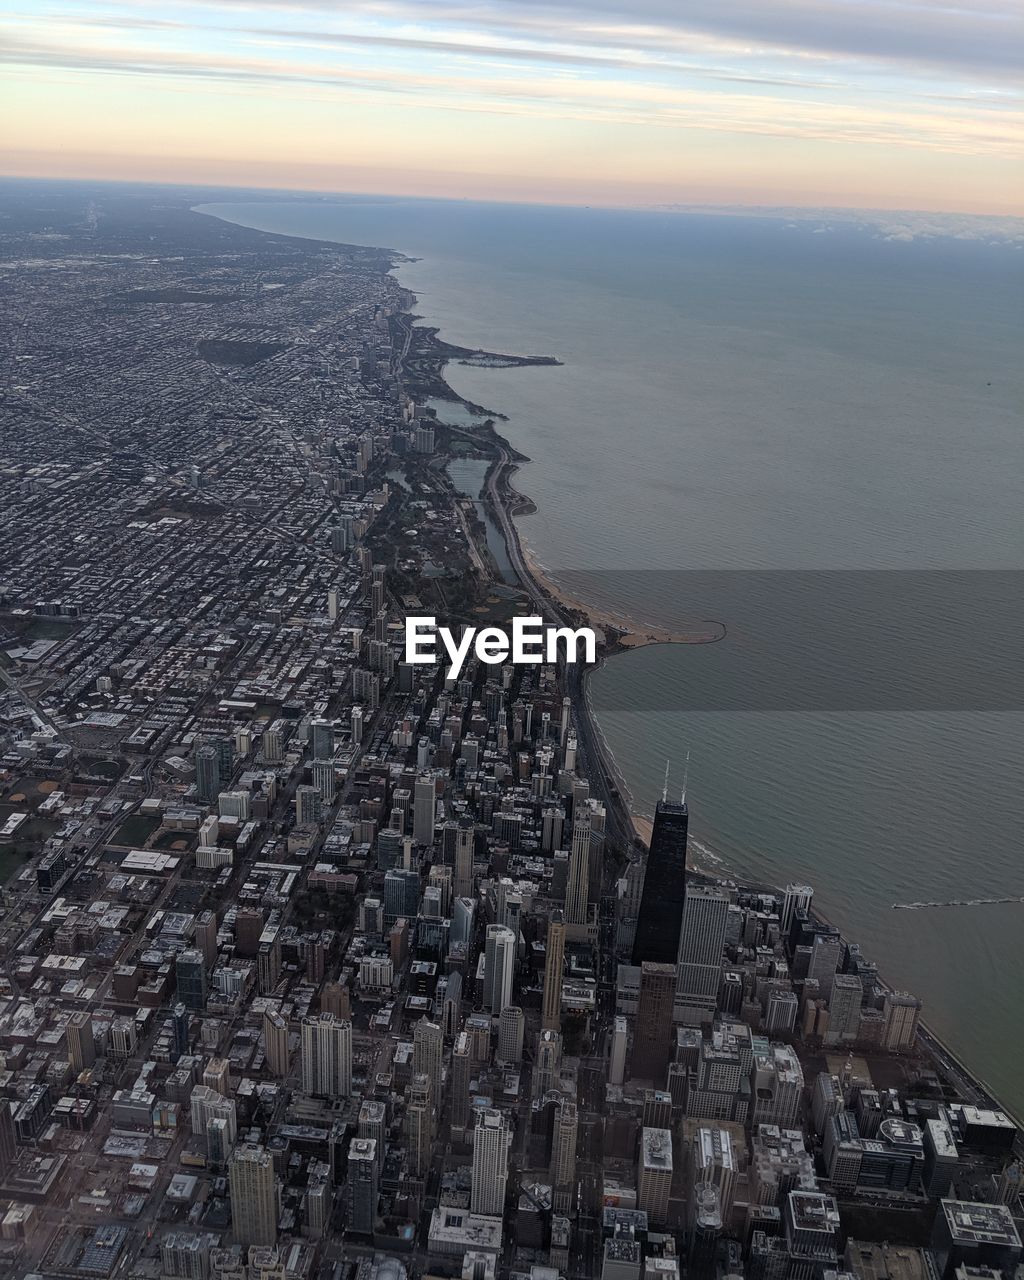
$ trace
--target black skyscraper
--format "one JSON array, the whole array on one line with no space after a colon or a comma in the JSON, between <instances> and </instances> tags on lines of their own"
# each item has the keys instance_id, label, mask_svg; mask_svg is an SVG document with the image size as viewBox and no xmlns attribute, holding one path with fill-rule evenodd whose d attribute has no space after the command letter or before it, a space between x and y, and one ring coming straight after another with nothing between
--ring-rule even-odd
<instances>
[{"instance_id":1,"label":"black skyscraper","mask_svg":"<svg viewBox=\"0 0 1024 1280\"><path fill-rule=\"evenodd\" d=\"M688 812L685 802L676 804L662 800L656 807L632 958L632 963L638 966L647 961L663 964L676 965L684 905Z\"/></svg>"}]
</instances>

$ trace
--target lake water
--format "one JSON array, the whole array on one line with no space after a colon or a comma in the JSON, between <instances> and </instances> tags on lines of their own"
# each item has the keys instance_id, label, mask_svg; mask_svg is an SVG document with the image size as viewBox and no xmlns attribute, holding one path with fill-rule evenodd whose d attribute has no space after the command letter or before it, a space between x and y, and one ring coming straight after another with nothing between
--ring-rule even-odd
<instances>
[{"instance_id":1,"label":"lake water","mask_svg":"<svg viewBox=\"0 0 1024 1280\"><path fill-rule=\"evenodd\" d=\"M419 296L418 311L451 342L503 352L557 355L564 365L499 371L449 366L448 379L461 395L508 415L502 431L530 460L516 480L539 508L519 526L534 554L555 576L589 598L654 623L710 615L740 579L746 594L723 646L661 646L614 659L592 680L592 703L639 812L651 811L669 756L677 787L688 750L691 831L730 868L777 883L807 880L827 914L879 961L888 980L923 997L928 1020L1013 1109L1024 1113L1024 904L893 913L892 902L1024 895L1024 713L1009 695L1006 706L957 697L989 654L987 618L974 619L969 571L1024 569L1020 250L949 238L893 242L843 223L490 205L451 201L361 200L205 206L218 216L275 232L395 248L420 260L400 266L398 278ZM858 625L842 629L827 686L801 699L802 673L821 659L821 635L806 612L808 581L854 618L869 570L908 573L884 579L895 665L876 663ZM898 602L931 590L940 637L959 646L947 675L908 701L899 674L902 651L908 689L919 666ZM731 667L756 640L757 619L770 616L783 680L725 711ZM725 573L705 591L699 570ZM951 579L921 576L940 569L961 571Z\"/></svg>"}]
</instances>

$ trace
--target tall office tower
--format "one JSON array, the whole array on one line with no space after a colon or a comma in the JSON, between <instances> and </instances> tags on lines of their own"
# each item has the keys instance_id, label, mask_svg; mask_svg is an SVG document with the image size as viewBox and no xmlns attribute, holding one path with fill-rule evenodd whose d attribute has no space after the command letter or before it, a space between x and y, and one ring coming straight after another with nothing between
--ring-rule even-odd
<instances>
[{"instance_id":1,"label":"tall office tower","mask_svg":"<svg viewBox=\"0 0 1024 1280\"><path fill-rule=\"evenodd\" d=\"M473 1070L473 1061L469 1034L462 1032L456 1038L452 1056L451 1109L451 1124L453 1128L465 1129L469 1116L470 1087Z\"/></svg>"},{"instance_id":2,"label":"tall office tower","mask_svg":"<svg viewBox=\"0 0 1024 1280\"><path fill-rule=\"evenodd\" d=\"M209 1119L206 1131L206 1151L208 1164L213 1168L222 1168L228 1163L234 1143L233 1125L225 1116L215 1115Z\"/></svg>"},{"instance_id":3,"label":"tall office tower","mask_svg":"<svg viewBox=\"0 0 1024 1280\"><path fill-rule=\"evenodd\" d=\"M637 1188L637 1208L647 1213L651 1225L666 1225L673 1171L671 1130L644 1127L641 1132L641 1141Z\"/></svg>"},{"instance_id":4,"label":"tall office tower","mask_svg":"<svg viewBox=\"0 0 1024 1280\"><path fill-rule=\"evenodd\" d=\"M676 971L673 965L644 961L641 966L641 977L635 1030L631 1076L636 1078L653 1080L657 1087L662 1087L666 1080L673 1041L673 1019Z\"/></svg>"},{"instance_id":5,"label":"tall office tower","mask_svg":"<svg viewBox=\"0 0 1024 1280\"><path fill-rule=\"evenodd\" d=\"M1008 1206L1016 1206L1024 1187L1024 1171L1019 1157L1008 1162L996 1181L996 1203Z\"/></svg>"},{"instance_id":6,"label":"tall office tower","mask_svg":"<svg viewBox=\"0 0 1024 1280\"><path fill-rule=\"evenodd\" d=\"M674 966L677 960L686 889L685 885L688 813L685 802L674 804L663 799L657 804L644 877L644 883L634 942L632 964L638 966L647 961Z\"/></svg>"},{"instance_id":7,"label":"tall office tower","mask_svg":"<svg viewBox=\"0 0 1024 1280\"><path fill-rule=\"evenodd\" d=\"M415 1178L424 1178L430 1165L431 1151L434 1134L434 1109L431 1099L431 1089L429 1078L423 1073L413 1074L408 1090L405 1118L406 1151L409 1169Z\"/></svg>"},{"instance_id":8,"label":"tall office tower","mask_svg":"<svg viewBox=\"0 0 1024 1280\"><path fill-rule=\"evenodd\" d=\"M382 565L374 565L371 571L371 612L374 617L385 609L386 599L386 567Z\"/></svg>"},{"instance_id":9,"label":"tall office tower","mask_svg":"<svg viewBox=\"0 0 1024 1280\"><path fill-rule=\"evenodd\" d=\"M400 917L414 917L418 914L419 898L421 883L419 873L413 870L399 869L391 869L384 876L384 925L389 928Z\"/></svg>"},{"instance_id":10,"label":"tall office tower","mask_svg":"<svg viewBox=\"0 0 1024 1280\"><path fill-rule=\"evenodd\" d=\"M275 763L283 760L283 735L280 729L269 728L262 734L261 745L264 760L268 763Z\"/></svg>"},{"instance_id":11,"label":"tall office tower","mask_svg":"<svg viewBox=\"0 0 1024 1280\"><path fill-rule=\"evenodd\" d=\"M197 799L204 803L210 803L215 800L220 789L220 771L218 754L215 748L209 745L200 744L195 751L195 769L196 773L195 790Z\"/></svg>"},{"instance_id":12,"label":"tall office tower","mask_svg":"<svg viewBox=\"0 0 1024 1280\"><path fill-rule=\"evenodd\" d=\"M335 753L335 732L333 723L325 719L312 720L310 727L310 739L311 753L314 760L331 760Z\"/></svg>"},{"instance_id":13,"label":"tall office tower","mask_svg":"<svg viewBox=\"0 0 1024 1280\"><path fill-rule=\"evenodd\" d=\"M499 1015L512 998L516 944L516 938L512 931L501 925L489 925L486 932L485 953L484 1004L495 1015Z\"/></svg>"},{"instance_id":14,"label":"tall office tower","mask_svg":"<svg viewBox=\"0 0 1024 1280\"><path fill-rule=\"evenodd\" d=\"M427 846L433 845L435 830L436 795L436 785L433 775L429 774L416 779L414 790L413 819L413 838L415 843Z\"/></svg>"},{"instance_id":15,"label":"tall office tower","mask_svg":"<svg viewBox=\"0 0 1024 1280\"><path fill-rule=\"evenodd\" d=\"M450 940L451 945L459 943L468 945L472 936L475 916L475 903L472 898L460 896L454 900Z\"/></svg>"},{"instance_id":16,"label":"tall office tower","mask_svg":"<svg viewBox=\"0 0 1024 1280\"><path fill-rule=\"evenodd\" d=\"M545 1029L539 1036L536 1058L533 1073L533 1090L535 1098L541 1098L547 1093L560 1087L560 1079L562 1044L562 1038L559 1032Z\"/></svg>"},{"instance_id":17,"label":"tall office tower","mask_svg":"<svg viewBox=\"0 0 1024 1280\"><path fill-rule=\"evenodd\" d=\"M0 1181L2 1181L16 1158L17 1152L17 1145L12 1106L6 1099L0 1099Z\"/></svg>"},{"instance_id":18,"label":"tall office tower","mask_svg":"<svg viewBox=\"0 0 1024 1280\"><path fill-rule=\"evenodd\" d=\"M812 944L807 978L818 981L820 996L827 1001L831 998L832 990L838 968L842 958L843 942L837 933L817 933Z\"/></svg>"},{"instance_id":19,"label":"tall office tower","mask_svg":"<svg viewBox=\"0 0 1024 1280\"><path fill-rule=\"evenodd\" d=\"M727 1220L731 1213L735 1195L738 1166L737 1154L729 1131L718 1127L704 1126L698 1128L692 1142L691 1155L691 1184L711 1183L719 1191L719 1202L723 1215Z\"/></svg>"},{"instance_id":20,"label":"tall office tower","mask_svg":"<svg viewBox=\"0 0 1024 1280\"><path fill-rule=\"evenodd\" d=\"M523 1011L519 1006L507 1005L501 1011L499 1022L497 1060L502 1065L516 1065L522 1062L525 1030L525 1019Z\"/></svg>"},{"instance_id":21,"label":"tall office tower","mask_svg":"<svg viewBox=\"0 0 1024 1280\"><path fill-rule=\"evenodd\" d=\"M315 759L312 765L313 784L319 793L324 804L329 805L333 804L337 793L337 778L334 764L332 760Z\"/></svg>"},{"instance_id":22,"label":"tall office tower","mask_svg":"<svg viewBox=\"0 0 1024 1280\"><path fill-rule=\"evenodd\" d=\"M227 1099L231 1093L230 1074L230 1061L222 1057L209 1059L204 1069L201 1083Z\"/></svg>"},{"instance_id":23,"label":"tall office tower","mask_svg":"<svg viewBox=\"0 0 1024 1280\"><path fill-rule=\"evenodd\" d=\"M240 956L248 958L257 954L264 925L263 914L259 908L245 907L237 910L235 915L234 930L235 946Z\"/></svg>"},{"instance_id":24,"label":"tall office tower","mask_svg":"<svg viewBox=\"0 0 1024 1280\"><path fill-rule=\"evenodd\" d=\"M367 1099L362 1101L358 1116L357 1137L367 1139L374 1139L377 1145L376 1152L378 1165L382 1167L384 1163L385 1149L388 1126L386 1105L379 1101Z\"/></svg>"},{"instance_id":25,"label":"tall office tower","mask_svg":"<svg viewBox=\"0 0 1024 1280\"><path fill-rule=\"evenodd\" d=\"M275 990L280 979L281 967L281 943L278 928L275 926L265 932L256 954L257 988L260 995L269 995Z\"/></svg>"},{"instance_id":26,"label":"tall office tower","mask_svg":"<svg viewBox=\"0 0 1024 1280\"><path fill-rule=\"evenodd\" d=\"M890 1051L900 1051L911 1047L915 1041L921 1010L921 1002L915 997L905 992L886 991L884 999L884 1010L885 1018L883 1034L883 1047Z\"/></svg>"},{"instance_id":27,"label":"tall office tower","mask_svg":"<svg viewBox=\"0 0 1024 1280\"><path fill-rule=\"evenodd\" d=\"M616 1015L613 1022L609 1058L609 1083L615 1085L623 1085L625 1078L625 1072L628 1041L628 1023L626 1017L622 1015Z\"/></svg>"},{"instance_id":28,"label":"tall office tower","mask_svg":"<svg viewBox=\"0 0 1024 1280\"><path fill-rule=\"evenodd\" d=\"M263 1016L263 1030L264 1048L267 1066L271 1073L279 1077L287 1076L289 1067L288 1021L276 1011L266 1010Z\"/></svg>"},{"instance_id":29,"label":"tall office tower","mask_svg":"<svg viewBox=\"0 0 1024 1280\"><path fill-rule=\"evenodd\" d=\"M586 925L588 918L588 901L591 829L591 816L585 802L574 808L565 902L565 922L573 933Z\"/></svg>"},{"instance_id":30,"label":"tall office tower","mask_svg":"<svg viewBox=\"0 0 1024 1280\"><path fill-rule=\"evenodd\" d=\"M552 914L549 924L547 934L542 1005L542 1029L560 1030L561 1024L562 985L564 965L565 941L565 929L564 918L561 912L555 910Z\"/></svg>"},{"instance_id":31,"label":"tall office tower","mask_svg":"<svg viewBox=\"0 0 1024 1280\"><path fill-rule=\"evenodd\" d=\"M176 983L178 999L188 1008L201 1011L205 1008L207 996L207 986L204 955L199 949L189 948L178 953L175 962Z\"/></svg>"},{"instance_id":32,"label":"tall office tower","mask_svg":"<svg viewBox=\"0 0 1024 1280\"><path fill-rule=\"evenodd\" d=\"M563 698L561 712L559 737L560 745L565 746L570 723L571 705L571 699L567 696Z\"/></svg>"},{"instance_id":33,"label":"tall office tower","mask_svg":"<svg viewBox=\"0 0 1024 1280\"><path fill-rule=\"evenodd\" d=\"M508 1163L512 1137L506 1116L499 1110L489 1108L479 1113L473 1133L473 1152L471 1194L471 1213L501 1217L503 1215L508 1175Z\"/></svg>"},{"instance_id":34,"label":"tall office tower","mask_svg":"<svg viewBox=\"0 0 1024 1280\"><path fill-rule=\"evenodd\" d=\"M782 901L780 927L783 942L787 941L795 912L799 910L809 911L815 890L811 886L794 884L786 885Z\"/></svg>"},{"instance_id":35,"label":"tall office tower","mask_svg":"<svg viewBox=\"0 0 1024 1280\"><path fill-rule=\"evenodd\" d=\"M76 1010L70 1014L66 1029L69 1062L74 1073L80 1073L92 1066L96 1059L96 1054L91 1014L84 1010Z\"/></svg>"},{"instance_id":36,"label":"tall office tower","mask_svg":"<svg viewBox=\"0 0 1024 1280\"><path fill-rule=\"evenodd\" d=\"M320 1013L325 1014L332 1014L338 1019L343 1021L351 1019L351 1003L348 988L338 981L328 981L323 986L320 997Z\"/></svg>"},{"instance_id":37,"label":"tall office tower","mask_svg":"<svg viewBox=\"0 0 1024 1280\"><path fill-rule=\"evenodd\" d=\"M229 1164L229 1187L233 1235L236 1242L244 1246L257 1245L272 1245L276 1242L279 1211L278 1198L272 1154L264 1147L257 1144L246 1144L235 1149Z\"/></svg>"},{"instance_id":38,"label":"tall office tower","mask_svg":"<svg viewBox=\"0 0 1024 1280\"><path fill-rule=\"evenodd\" d=\"M175 1056L178 1058L188 1053L190 1041L190 1016L188 1010L184 1004L179 1002L173 1009L172 1018L172 1030Z\"/></svg>"},{"instance_id":39,"label":"tall office tower","mask_svg":"<svg viewBox=\"0 0 1024 1280\"><path fill-rule=\"evenodd\" d=\"M413 1036L414 1051L413 1056L413 1074L425 1074L429 1082L431 1103L435 1108L440 1109L442 1097L443 1045L443 1032L441 1026L423 1017L417 1022Z\"/></svg>"},{"instance_id":40,"label":"tall office tower","mask_svg":"<svg viewBox=\"0 0 1024 1280\"><path fill-rule=\"evenodd\" d=\"M641 1123L642 1127L670 1129L673 1104L671 1094L663 1090L653 1089L645 1089L643 1097L643 1105Z\"/></svg>"},{"instance_id":41,"label":"tall office tower","mask_svg":"<svg viewBox=\"0 0 1024 1280\"><path fill-rule=\"evenodd\" d=\"M376 1141L372 1138L357 1137L352 1139L349 1148L346 1187L347 1227L353 1234L370 1235L375 1227L379 1192L378 1188L379 1166Z\"/></svg>"},{"instance_id":42,"label":"tall office tower","mask_svg":"<svg viewBox=\"0 0 1024 1280\"><path fill-rule=\"evenodd\" d=\"M345 1097L351 1095L352 1079L352 1024L328 1013L304 1018L301 1025L301 1060L303 1092L316 1096L329 1097Z\"/></svg>"},{"instance_id":43,"label":"tall office tower","mask_svg":"<svg viewBox=\"0 0 1024 1280\"><path fill-rule=\"evenodd\" d=\"M576 1182L576 1155L578 1124L577 1105L570 1100L563 1097L555 1114L550 1172L553 1194L553 1211L557 1214L568 1214L572 1211Z\"/></svg>"},{"instance_id":44,"label":"tall office tower","mask_svg":"<svg viewBox=\"0 0 1024 1280\"><path fill-rule=\"evenodd\" d=\"M296 819L297 826L307 826L316 825L322 817L323 803L323 798L317 787L303 784L298 786L295 793Z\"/></svg>"},{"instance_id":45,"label":"tall office tower","mask_svg":"<svg viewBox=\"0 0 1024 1280\"><path fill-rule=\"evenodd\" d=\"M837 973L834 978L828 1009L829 1015L829 1025L824 1040L825 1045L853 1044L858 1038L860 1027L861 1009L863 997L863 985L860 978L853 974Z\"/></svg>"},{"instance_id":46,"label":"tall office tower","mask_svg":"<svg viewBox=\"0 0 1024 1280\"><path fill-rule=\"evenodd\" d=\"M799 1006L799 999L794 991L779 988L769 991L762 1029L764 1033L770 1036L782 1037L792 1033L795 1027Z\"/></svg>"},{"instance_id":47,"label":"tall office tower","mask_svg":"<svg viewBox=\"0 0 1024 1280\"><path fill-rule=\"evenodd\" d=\"M474 885L473 867L474 857L474 827L471 819L463 818L459 820L456 836L454 859L454 892L457 897L472 897Z\"/></svg>"},{"instance_id":48,"label":"tall office tower","mask_svg":"<svg viewBox=\"0 0 1024 1280\"><path fill-rule=\"evenodd\" d=\"M210 910L202 911L197 917L194 939L195 946L203 953L205 965L208 969L213 966L217 958L217 936L218 926L216 913Z\"/></svg>"},{"instance_id":49,"label":"tall office tower","mask_svg":"<svg viewBox=\"0 0 1024 1280\"><path fill-rule=\"evenodd\" d=\"M359 705L354 705L351 710L350 717L350 724L351 740L354 745L358 745L362 742L364 726L364 713L363 708Z\"/></svg>"},{"instance_id":50,"label":"tall office tower","mask_svg":"<svg viewBox=\"0 0 1024 1280\"><path fill-rule=\"evenodd\" d=\"M693 886L686 894L679 942L675 1004L677 1020L692 1026L713 1021L722 973L723 951L730 904L727 895L718 889Z\"/></svg>"}]
</instances>

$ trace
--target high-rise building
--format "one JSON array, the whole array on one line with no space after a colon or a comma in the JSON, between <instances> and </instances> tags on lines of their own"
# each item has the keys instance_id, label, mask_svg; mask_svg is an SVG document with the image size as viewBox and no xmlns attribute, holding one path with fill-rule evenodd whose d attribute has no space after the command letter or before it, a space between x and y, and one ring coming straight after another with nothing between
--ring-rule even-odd
<instances>
[{"instance_id":1,"label":"high-rise building","mask_svg":"<svg viewBox=\"0 0 1024 1280\"><path fill-rule=\"evenodd\" d=\"M904 992L887 991L884 998L884 1009L885 1019L883 1035L883 1045L888 1051L897 1052L910 1048L915 1041L922 1003L916 997Z\"/></svg>"},{"instance_id":2,"label":"high-rise building","mask_svg":"<svg viewBox=\"0 0 1024 1280\"><path fill-rule=\"evenodd\" d=\"M653 1080L659 1088L665 1083L673 1040L673 1020L676 974L675 965L644 961L641 966L641 978L636 1020L631 1074L636 1078Z\"/></svg>"},{"instance_id":3,"label":"high-rise building","mask_svg":"<svg viewBox=\"0 0 1024 1280\"><path fill-rule=\"evenodd\" d=\"M266 1009L263 1016L263 1030L264 1048L268 1070L276 1076L283 1077L288 1074L289 1064L288 1021L278 1012Z\"/></svg>"},{"instance_id":4,"label":"high-rise building","mask_svg":"<svg viewBox=\"0 0 1024 1280\"><path fill-rule=\"evenodd\" d=\"M414 1074L409 1086L405 1114L406 1150L409 1170L414 1178L420 1179L425 1177L430 1165L431 1151L435 1130L435 1111L432 1103L429 1078L423 1073Z\"/></svg>"},{"instance_id":5,"label":"high-rise building","mask_svg":"<svg viewBox=\"0 0 1024 1280\"><path fill-rule=\"evenodd\" d=\"M471 1194L471 1212L484 1215L503 1216L508 1174L508 1160L512 1137L506 1116L499 1110L489 1108L479 1113L473 1133L473 1152Z\"/></svg>"},{"instance_id":6,"label":"high-rise building","mask_svg":"<svg viewBox=\"0 0 1024 1280\"><path fill-rule=\"evenodd\" d=\"M296 788L295 796L296 814L296 822L298 826L307 826L316 825L320 820L322 816L323 797L316 786L301 785Z\"/></svg>"},{"instance_id":7,"label":"high-rise building","mask_svg":"<svg viewBox=\"0 0 1024 1280\"><path fill-rule=\"evenodd\" d=\"M413 1057L413 1072L425 1075L429 1084L431 1105L436 1109L440 1109L442 1096L443 1048L443 1032L441 1026L423 1017L417 1022L413 1035L414 1052Z\"/></svg>"},{"instance_id":8,"label":"high-rise building","mask_svg":"<svg viewBox=\"0 0 1024 1280\"><path fill-rule=\"evenodd\" d=\"M501 1011L499 1022L497 1061L503 1065L517 1065L522 1062L525 1028L525 1019L523 1011L519 1006L507 1005Z\"/></svg>"},{"instance_id":9,"label":"high-rise building","mask_svg":"<svg viewBox=\"0 0 1024 1280\"><path fill-rule=\"evenodd\" d=\"M312 764L313 785L319 793L324 804L329 806L334 803L337 793L337 777L333 760L315 759Z\"/></svg>"},{"instance_id":10,"label":"high-rise building","mask_svg":"<svg viewBox=\"0 0 1024 1280\"><path fill-rule=\"evenodd\" d=\"M17 1145L12 1106L10 1102L5 1099L0 1099L0 1180L2 1180L15 1160L17 1152Z\"/></svg>"},{"instance_id":11,"label":"high-rise building","mask_svg":"<svg viewBox=\"0 0 1024 1280\"><path fill-rule=\"evenodd\" d=\"M560 1080L562 1045L562 1038L560 1032L545 1030L540 1033L532 1078L534 1098L542 1098L546 1093L559 1088Z\"/></svg>"},{"instance_id":12,"label":"high-rise building","mask_svg":"<svg viewBox=\"0 0 1024 1280\"><path fill-rule=\"evenodd\" d=\"M178 953L175 962L176 987L179 1001L188 1008L201 1011L206 1008L207 988L205 960L203 953L196 948L189 948Z\"/></svg>"},{"instance_id":13,"label":"high-rise building","mask_svg":"<svg viewBox=\"0 0 1024 1280\"><path fill-rule=\"evenodd\" d=\"M465 1129L469 1119L470 1087L473 1069L473 1059L469 1034L463 1031L456 1038L452 1056L451 1105L451 1124L453 1128Z\"/></svg>"},{"instance_id":14,"label":"high-rise building","mask_svg":"<svg viewBox=\"0 0 1024 1280\"><path fill-rule=\"evenodd\" d=\"M626 1017L618 1014L614 1019L612 1030L609 1060L609 1083L615 1085L623 1085L625 1078L626 1059L628 1042L628 1023Z\"/></svg>"},{"instance_id":15,"label":"high-rise building","mask_svg":"<svg viewBox=\"0 0 1024 1280\"><path fill-rule=\"evenodd\" d=\"M346 1184L347 1218L348 1230L354 1234L368 1235L373 1232L377 1215L379 1167L376 1139L356 1136L350 1143Z\"/></svg>"},{"instance_id":16,"label":"high-rise building","mask_svg":"<svg viewBox=\"0 0 1024 1280\"><path fill-rule=\"evenodd\" d=\"M586 926L589 916L589 890L591 823L591 815L587 803L583 801L574 810L565 900L565 920L570 932L574 933Z\"/></svg>"},{"instance_id":17,"label":"high-rise building","mask_svg":"<svg viewBox=\"0 0 1024 1280\"><path fill-rule=\"evenodd\" d=\"M651 1225L663 1225L667 1223L669 1202L673 1173L672 1139L671 1130L646 1127L642 1128L637 1188L637 1208L647 1213Z\"/></svg>"},{"instance_id":18,"label":"high-rise building","mask_svg":"<svg viewBox=\"0 0 1024 1280\"><path fill-rule=\"evenodd\" d=\"M552 913L547 932L542 1008L542 1029L559 1030L561 1025L562 984L563 978L565 946L565 925L562 913L557 911Z\"/></svg>"},{"instance_id":19,"label":"high-rise building","mask_svg":"<svg viewBox=\"0 0 1024 1280\"><path fill-rule=\"evenodd\" d=\"M211 745L198 745L195 755L195 767L196 771L195 792L197 799L204 803L211 803L215 800L220 789L220 771L217 751Z\"/></svg>"},{"instance_id":20,"label":"high-rise building","mask_svg":"<svg viewBox=\"0 0 1024 1280\"><path fill-rule=\"evenodd\" d=\"M335 753L335 734L333 722L325 719L316 719L311 722L310 729L310 740L311 752L313 759L327 761L332 759Z\"/></svg>"},{"instance_id":21,"label":"high-rise building","mask_svg":"<svg viewBox=\"0 0 1024 1280\"><path fill-rule=\"evenodd\" d=\"M796 910L809 911L813 899L814 891L812 887L805 885L791 884L786 886L782 902L780 926L782 939L787 941Z\"/></svg>"},{"instance_id":22,"label":"high-rise building","mask_svg":"<svg viewBox=\"0 0 1024 1280\"><path fill-rule=\"evenodd\" d=\"M677 804L662 800L657 804L645 869L643 889L633 948L633 964L638 966L647 961L675 966L677 960L685 897L685 880L688 825L688 812L685 801Z\"/></svg>"},{"instance_id":23,"label":"high-rise building","mask_svg":"<svg viewBox=\"0 0 1024 1280\"><path fill-rule=\"evenodd\" d=\"M829 1015L828 1030L824 1039L825 1045L852 1044L858 1039L863 995L863 983L856 974L837 973L834 978L828 1009Z\"/></svg>"},{"instance_id":24,"label":"high-rise building","mask_svg":"<svg viewBox=\"0 0 1024 1280\"><path fill-rule=\"evenodd\" d=\"M212 967L217 959L217 938L218 926L216 913L210 910L206 910L197 915L194 939L195 946L202 951L207 969Z\"/></svg>"},{"instance_id":25,"label":"high-rise building","mask_svg":"<svg viewBox=\"0 0 1024 1280\"><path fill-rule=\"evenodd\" d=\"M454 862L454 878L453 889L456 896L471 898L473 894L474 826L470 819L464 818L459 820L455 839Z\"/></svg>"},{"instance_id":26,"label":"high-rise building","mask_svg":"<svg viewBox=\"0 0 1024 1280\"><path fill-rule=\"evenodd\" d=\"M350 1021L339 1020L331 1013L303 1018L301 1026L301 1050L302 1088L305 1093L325 1097L345 1097L352 1093L352 1025Z\"/></svg>"},{"instance_id":27,"label":"high-rise building","mask_svg":"<svg viewBox=\"0 0 1024 1280\"><path fill-rule=\"evenodd\" d=\"M435 829L436 795L436 785L433 775L428 774L417 778L414 788L413 823L413 838L415 843L427 846L433 845Z\"/></svg>"},{"instance_id":28,"label":"high-rise building","mask_svg":"<svg viewBox=\"0 0 1024 1280\"><path fill-rule=\"evenodd\" d=\"M272 1155L265 1147L255 1144L246 1144L235 1149L229 1164L229 1186L232 1217L232 1230L235 1241L243 1246L258 1245L272 1245L276 1242L279 1211L277 1189Z\"/></svg>"},{"instance_id":29,"label":"high-rise building","mask_svg":"<svg viewBox=\"0 0 1024 1280\"><path fill-rule=\"evenodd\" d=\"M516 938L512 931L501 925L489 925L486 934L485 949L484 1004L494 1015L498 1015L512 999L516 945Z\"/></svg>"},{"instance_id":30,"label":"high-rise building","mask_svg":"<svg viewBox=\"0 0 1024 1280\"><path fill-rule=\"evenodd\" d=\"M70 1014L66 1029L69 1061L74 1072L80 1073L92 1066L96 1058L92 1019L88 1011L76 1010Z\"/></svg>"},{"instance_id":31,"label":"high-rise building","mask_svg":"<svg viewBox=\"0 0 1024 1280\"><path fill-rule=\"evenodd\" d=\"M730 906L728 896L719 889L692 886L686 894L679 942L676 995L675 999L677 1020L692 1025L713 1021L722 973L723 950Z\"/></svg>"},{"instance_id":32,"label":"high-rise building","mask_svg":"<svg viewBox=\"0 0 1024 1280\"><path fill-rule=\"evenodd\" d=\"M571 1214L575 1197L576 1175L576 1156L578 1125L577 1106L570 1099L562 1098L555 1113L550 1172L553 1194L553 1211L557 1214Z\"/></svg>"}]
</instances>

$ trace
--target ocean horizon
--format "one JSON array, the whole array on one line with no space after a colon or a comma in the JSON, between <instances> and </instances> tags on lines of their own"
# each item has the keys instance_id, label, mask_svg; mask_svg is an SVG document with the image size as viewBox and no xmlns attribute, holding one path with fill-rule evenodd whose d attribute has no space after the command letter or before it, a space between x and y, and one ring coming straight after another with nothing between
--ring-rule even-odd
<instances>
[{"instance_id":1,"label":"ocean horizon","mask_svg":"<svg viewBox=\"0 0 1024 1280\"><path fill-rule=\"evenodd\" d=\"M866 571L1012 571L1024 568L1018 492L1024 451L1018 416L1024 385L1019 368L1021 250L1019 243L958 229L943 237L894 216L890 224L816 217L544 208L435 201L361 199L222 203L200 209L242 225L283 234L391 248L409 256L395 274L418 297L417 314L451 343L498 352L557 356L561 366L487 370L450 363L445 376L458 395L503 414L499 431L528 458L515 483L537 506L516 525L534 557L560 585L595 604L657 625L702 607L687 586L665 589L673 573L764 571L772 595L750 601L750 619L788 608L778 583L826 570L839 585ZM839 705L703 707L700 694L729 687L755 621L730 632L731 646L658 646L615 657L594 674L588 690L598 723L639 814L650 814L669 758L672 788L680 788L686 752L693 839L724 871L777 884L811 882L823 912L875 959L888 983L921 996L927 1021L1010 1108L1024 1113L1024 962L1019 945L1024 903L893 913L893 903L1024 895L1024 714L1018 708L963 709L945 688L911 708L876 687L857 665L859 632L849 629L848 695ZM813 658L808 631L795 625L777 650L794 687ZM981 633L958 653L953 683L968 683L985 648Z\"/></svg>"}]
</instances>

